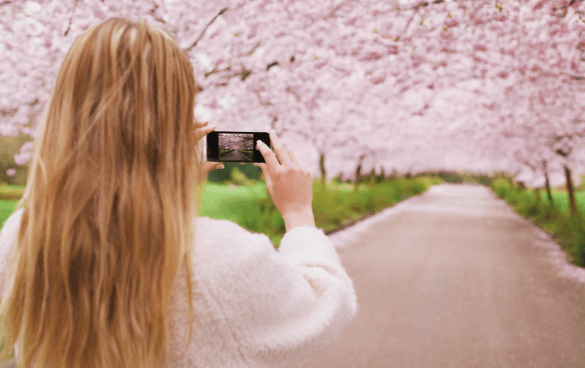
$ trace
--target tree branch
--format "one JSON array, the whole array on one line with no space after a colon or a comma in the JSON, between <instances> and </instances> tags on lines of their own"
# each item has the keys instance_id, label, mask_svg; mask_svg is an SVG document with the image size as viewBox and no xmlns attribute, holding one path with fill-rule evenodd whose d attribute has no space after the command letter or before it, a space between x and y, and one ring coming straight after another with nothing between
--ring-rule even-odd
<instances>
[{"instance_id":1,"label":"tree branch","mask_svg":"<svg viewBox=\"0 0 585 368\"><path fill-rule=\"evenodd\" d=\"M273 62L269 64L268 64L266 69L267 71L270 70L271 67L279 65L279 63L275 61L276 62Z\"/></svg>"},{"instance_id":2,"label":"tree branch","mask_svg":"<svg viewBox=\"0 0 585 368\"><path fill-rule=\"evenodd\" d=\"M421 1L421 2L414 6L410 8L404 9L405 10L414 10L404 29L394 40L395 41L399 41L400 39L408 29L412 21L420 8L425 7L429 5L429 1ZM434 4L440 4L444 2L444 0L435 0L431 2Z\"/></svg>"},{"instance_id":3,"label":"tree branch","mask_svg":"<svg viewBox=\"0 0 585 368\"><path fill-rule=\"evenodd\" d=\"M229 7L224 7L226 8L221 9L218 13L204 28L193 44L184 50L185 52L189 52L192 48L196 47L197 43L201 40L209 26L221 15L229 9Z\"/></svg>"},{"instance_id":4,"label":"tree branch","mask_svg":"<svg viewBox=\"0 0 585 368\"><path fill-rule=\"evenodd\" d=\"M249 56L253 54L256 50L257 48L261 46L261 41L257 42L254 46L245 56ZM245 55L240 55L243 56Z\"/></svg>"},{"instance_id":5,"label":"tree branch","mask_svg":"<svg viewBox=\"0 0 585 368\"><path fill-rule=\"evenodd\" d=\"M338 5L330 12L329 16L330 18L335 16L335 13L344 5L348 3L346 0L345 2L343 2Z\"/></svg>"},{"instance_id":6,"label":"tree branch","mask_svg":"<svg viewBox=\"0 0 585 368\"><path fill-rule=\"evenodd\" d=\"M159 5L157 4L153 1L151 1L153 8L150 12L155 20L164 24L166 24L165 20L161 17L156 17L155 15L158 9L159 9Z\"/></svg>"},{"instance_id":7,"label":"tree branch","mask_svg":"<svg viewBox=\"0 0 585 368\"><path fill-rule=\"evenodd\" d=\"M423 7L427 7L431 2L431 1L427 1L423 0L424 1L421 1L417 4L412 7L408 8L403 9L405 10L417 10ZM432 1L433 4L439 4L444 3L444 0L436 0Z\"/></svg>"},{"instance_id":8,"label":"tree branch","mask_svg":"<svg viewBox=\"0 0 585 368\"><path fill-rule=\"evenodd\" d=\"M65 31L64 36L67 36L71 26L72 22L72 18L78 2L78 0L75 0L75 1L71 14L67 30Z\"/></svg>"},{"instance_id":9,"label":"tree branch","mask_svg":"<svg viewBox=\"0 0 585 368\"><path fill-rule=\"evenodd\" d=\"M414 8L415 10L412 14L404 29L394 40L395 42L399 41L401 37L402 37L409 27L412 21L417 13L418 8Z\"/></svg>"}]
</instances>

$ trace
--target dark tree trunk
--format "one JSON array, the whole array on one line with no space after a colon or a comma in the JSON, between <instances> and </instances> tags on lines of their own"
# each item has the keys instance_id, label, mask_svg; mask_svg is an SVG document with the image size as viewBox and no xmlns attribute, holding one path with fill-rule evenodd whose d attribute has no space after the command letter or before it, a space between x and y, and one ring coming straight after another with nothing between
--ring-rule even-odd
<instances>
[{"instance_id":1,"label":"dark tree trunk","mask_svg":"<svg viewBox=\"0 0 585 368\"><path fill-rule=\"evenodd\" d=\"M516 187L517 185L517 187L520 192L524 192L526 189L525 183L521 181L518 181Z\"/></svg>"},{"instance_id":2,"label":"dark tree trunk","mask_svg":"<svg viewBox=\"0 0 585 368\"><path fill-rule=\"evenodd\" d=\"M325 157L324 153L320 153L320 157L319 164L322 182L322 186L325 187L326 181L326 176L325 161Z\"/></svg>"},{"instance_id":3,"label":"dark tree trunk","mask_svg":"<svg viewBox=\"0 0 585 368\"><path fill-rule=\"evenodd\" d=\"M369 182L370 186L374 186L376 183L376 176L375 169L373 168L369 176Z\"/></svg>"},{"instance_id":4,"label":"dark tree trunk","mask_svg":"<svg viewBox=\"0 0 585 368\"><path fill-rule=\"evenodd\" d=\"M361 163L357 166L356 173L354 184L354 190L357 191L358 189L360 178L361 167Z\"/></svg>"},{"instance_id":5,"label":"dark tree trunk","mask_svg":"<svg viewBox=\"0 0 585 368\"><path fill-rule=\"evenodd\" d=\"M573 181L571 175L571 171L569 167L565 165L564 169L565 171L567 187L570 205L571 216L576 218L577 214L577 210L575 198L574 187Z\"/></svg>"},{"instance_id":6,"label":"dark tree trunk","mask_svg":"<svg viewBox=\"0 0 585 368\"><path fill-rule=\"evenodd\" d=\"M359 160L358 167L357 165L356 172L354 186L354 190L357 191L359 186L359 184L361 177L362 162L364 157L364 155L362 155Z\"/></svg>"},{"instance_id":7,"label":"dark tree trunk","mask_svg":"<svg viewBox=\"0 0 585 368\"><path fill-rule=\"evenodd\" d=\"M550 183L548 173L549 172L545 171L545 186L549 203L552 207L554 205Z\"/></svg>"}]
</instances>

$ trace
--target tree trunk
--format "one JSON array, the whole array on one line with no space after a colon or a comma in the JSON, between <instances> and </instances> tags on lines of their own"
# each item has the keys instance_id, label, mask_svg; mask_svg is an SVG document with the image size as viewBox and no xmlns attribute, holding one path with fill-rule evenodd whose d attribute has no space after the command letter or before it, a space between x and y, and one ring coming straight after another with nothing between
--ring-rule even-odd
<instances>
[{"instance_id":1,"label":"tree trunk","mask_svg":"<svg viewBox=\"0 0 585 368\"><path fill-rule=\"evenodd\" d=\"M360 179L361 165L361 164L362 163L358 164L356 171L355 181L354 182L354 189L357 193L358 189Z\"/></svg>"},{"instance_id":2,"label":"tree trunk","mask_svg":"<svg viewBox=\"0 0 585 368\"><path fill-rule=\"evenodd\" d=\"M564 168L565 171L567 186L568 193L570 205L570 212L572 217L576 217L577 215L577 210L575 198L574 187L573 181L571 175L571 171L570 169L566 164Z\"/></svg>"},{"instance_id":3,"label":"tree trunk","mask_svg":"<svg viewBox=\"0 0 585 368\"><path fill-rule=\"evenodd\" d=\"M326 176L325 161L325 157L324 153L320 153L320 157L319 164L321 175L322 182L322 186L325 187L326 183Z\"/></svg>"},{"instance_id":4,"label":"tree trunk","mask_svg":"<svg viewBox=\"0 0 585 368\"><path fill-rule=\"evenodd\" d=\"M354 185L354 189L357 193L358 189L360 180L360 176L362 167L362 163L364 156L365 155L362 155L359 160L358 167L357 165L356 172Z\"/></svg>"},{"instance_id":5,"label":"tree trunk","mask_svg":"<svg viewBox=\"0 0 585 368\"><path fill-rule=\"evenodd\" d=\"M550 183L548 173L546 170L544 174L545 176L545 186L549 203L552 207L554 205Z\"/></svg>"}]
</instances>

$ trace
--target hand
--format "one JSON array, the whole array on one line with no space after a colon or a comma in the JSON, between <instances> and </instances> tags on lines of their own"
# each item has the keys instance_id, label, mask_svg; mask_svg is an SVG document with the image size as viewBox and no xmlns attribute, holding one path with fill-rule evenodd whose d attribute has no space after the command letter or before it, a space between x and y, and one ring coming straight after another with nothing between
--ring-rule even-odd
<instances>
[{"instance_id":1,"label":"hand","mask_svg":"<svg viewBox=\"0 0 585 368\"><path fill-rule=\"evenodd\" d=\"M197 142L204 138L207 134L215 130L215 125L207 126L209 122L195 122L197 127L195 133L197 138ZM224 164L220 162L204 162L201 169L201 175L203 176L216 169L224 169Z\"/></svg>"},{"instance_id":2,"label":"hand","mask_svg":"<svg viewBox=\"0 0 585 368\"><path fill-rule=\"evenodd\" d=\"M257 164L261 167L266 183L267 189L276 207L284 218L298 214L312 214L312 191L311 174L307 171L302 169L292 151L286 149L279 140L274 131L270 132L271 143L274 148L276 155L273 152L267 145L258 140L257 147L263 156L266 163Z\"/></svg>"}]
</instances>

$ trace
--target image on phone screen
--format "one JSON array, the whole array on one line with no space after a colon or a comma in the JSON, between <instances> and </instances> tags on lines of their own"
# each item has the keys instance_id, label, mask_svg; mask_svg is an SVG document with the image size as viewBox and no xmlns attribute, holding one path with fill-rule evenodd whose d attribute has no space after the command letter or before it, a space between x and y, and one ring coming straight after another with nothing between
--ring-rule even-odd
<instances>
[{"instance_id":1,"label":"image on phone screen","mask_svg":"<svg viewBox=\"0 0 585 368\"><path fill-rule=\"evenodd\" d=\"M216 162L237 162L264 163L265 161L261 153L256 148L257 141L261 140L269 147L271 147L269 133L263 132L241 132L215 131L207 134L207 138L206 157L207 161Z\"/></svg>"}]
</instances>

